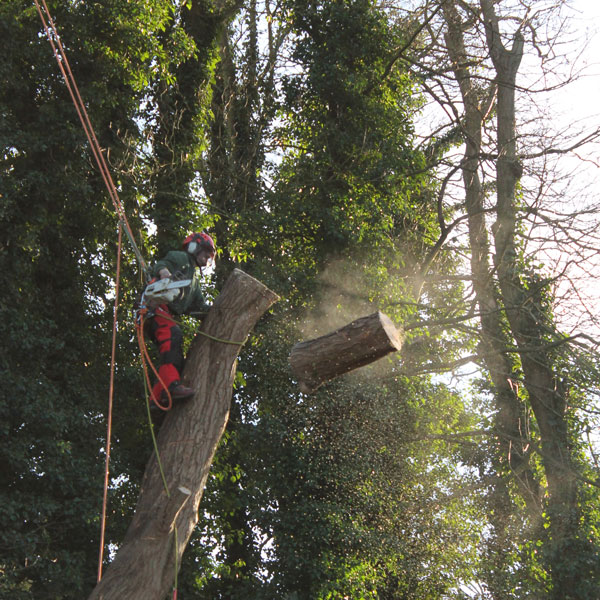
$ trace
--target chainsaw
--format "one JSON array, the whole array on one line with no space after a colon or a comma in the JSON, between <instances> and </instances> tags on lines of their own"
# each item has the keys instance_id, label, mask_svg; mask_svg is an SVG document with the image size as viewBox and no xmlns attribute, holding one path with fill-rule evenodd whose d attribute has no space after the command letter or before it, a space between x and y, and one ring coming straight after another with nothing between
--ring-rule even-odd
<instances>
[{"instance_id":1,"label":"chainsaw","mask_svg":"<svg viewBox=\"0 0 600 600\"><path fill-rule=\"evenodd\" d=\"M182 288L189 286L192 281L191 279L183 280L172 280L169 278L163 278L148 285L144 291L143 298L149 305L168 304L172 302L178 298L182 292Z\"/></svg>"}]
</instances>

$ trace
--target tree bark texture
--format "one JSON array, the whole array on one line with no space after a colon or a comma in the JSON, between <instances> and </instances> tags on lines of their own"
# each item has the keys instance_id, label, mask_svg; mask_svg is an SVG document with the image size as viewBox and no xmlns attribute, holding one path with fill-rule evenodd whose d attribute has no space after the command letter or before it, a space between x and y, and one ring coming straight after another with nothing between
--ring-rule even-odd
<instances>
[{"instance_id":1,"label":"tree bark texture","mask_svg":"<svg viewBox=\"0 0 600 600\"><path fill-rule=\"evenodd\" d=\"M157 441L160 465L154 452L147 464L134 516L117 555L88 600L162 600L173 586L176 569L198 519L198 509L211 463L228 418L237 357L247 337L259 318L278 298L276 294L248 275L237 269L229 277L194 340L187 359L183 375L184 382L198 391L193 398L169 411L160 429ZM167 494L161 473L160 464L166 480Z\"/></svg>"},{"instance_id":2,"label":"tree bark texture","mask_svg":"<svg viewBox=\"0 0 600 600\"><path fill-rule=\"evenodd\" d=\"M336 377L375 361L392 352L400 350L402 345L402 336L389 317L379 311L369 316L358 319L335 331L315 339L298 343L292 349L289 360L292 371L303 393L312 393L322 384Z\"/></svg>"},{"instance_id":3,"label":"tree bark texture","mask_svg":"<svg viewBox=\"0 0 600 600\"><path fill-rule=\"evenodd\" d=\"M495 425L498 432L499 469L504 462L508 464L510 476L514 476L532 519L538 519L542 512L540 486L528 463L527 448L531 445L527 433L527 416L512 384L518 368L514 360L505 350L513 343L505 330L502 320L501 306L497 299L492 267L490 263L491 250L486 223L486 213L484 204L485 192L479 176L483 127L490 113L496 94L497 84L491 84L487 93L481 96L469 70L470 59L465 48L463 36L463 25L455 2L447 2L442 6L447 27L446 44L464 104L464 123L465 153L462 166L471 253L471 266L474 288L481 315L482 338L481 351L494 386L498 411L495 418ZM504 484L497 486L494 502L499 531L509 521L503 511L511 512L510 502Z\"/></svg>"},{"instance_id":4,"label":"tree bark texture","mask_svg":"<svg viewBox=\"0 0 600 600\"><path fill-rule=\"evenodd\" d=\"M577 501L577 483L571 457L566 414L566 395L547 348L545 324L548 320L544 311L541 291L523 284L518 256L516 188L523 171L517 155L515 116L515 99L516 77L523 55L524 40L519 30L514 34L511 49L506 48L502 42L498 20L491 0L480 0L485 22L487 42L498 79L497 124L498 159L497 164L497 219L495 227L496 265L502 298L510 328L520 350L525 385L540 432L544 469L548 485L548 511L554 558L551 563L554 599L568 598L577 587L577 583L583 576L562 557L578 544L579 512Z\"/></svg>"}]
</instances>

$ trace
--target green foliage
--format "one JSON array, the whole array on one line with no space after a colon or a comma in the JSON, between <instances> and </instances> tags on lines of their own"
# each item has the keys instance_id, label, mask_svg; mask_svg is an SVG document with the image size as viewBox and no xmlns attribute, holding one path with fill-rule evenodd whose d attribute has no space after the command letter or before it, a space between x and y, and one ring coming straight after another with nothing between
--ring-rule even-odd
<instances>
[{"instance_id":1,"label":"green foliage","mask_svg":"<svg viewBox=\"0 0 600 600\"><path fill-rule=\"evenodd\" d=\"M272 165L236 152L239 139L254 143L259 106L248 102L239 108L238 90L247 89L241 74L258 68L250 51L235 56L239 63L225 65L213 101L215 125L209 177L211 196L224 215L219 223L219 243L226 249L219 268L227 272L226 255L285 297L270 317L257 326L255 344L246 348L239 365L245 383L237 387L226 442L221 445L206 492L200 534L182 572L200 565L208 571L200 579L182 584L203 598L313 598L380 597L435 598L451 590L453 573L468 575L468 548L474 548L474 518L465 525L450 509L442 516L435 501L422 510L424 499L440 493L439 478L462 480L450 466L462 458L459 451L445 461L447 446L410 443L420 429L438 432L442 421L431 414L428 402L439 401L441 415L456 411L454 426L464 425L464 408L440 387L395 376L382 384L381 370L389 376L391 364L372 371L373 382L350 379L331 384L313 398L300 395L290 377L286 357L295 341L381 308L399 320L418 316L412 295L417 261L437 237L428 179L419 173L425 159L412 149L411 109L416 103L408 77L394 70L387 80L382 76L400 36L370 2L287 3L283 9L296 16L293 21L298 76L285 75L274 136L282 143L283 159ZM249 165L269 167L270 189L255 188L256 180L242 177ZM455 289L428 289L434 304L455 301ZM233 136L227 138L229 109L235 113ZM447 465L424 476L432 459Z\"/></svg>"},{"instance_id":2,"label":"green foliage","mask_svg":"<svg viewBox=\"0 0 600 600\"><path fill-rule=\"evenodd\" d=\"M409 206L414 212L409 224L421 234L426 232L420 227L418 215L422 208L425 223L430 220L425 206L420 206L420 186L424 183L415 174L422 165L422 157L411 150L412 132L410 117L412 87L406 75L393 75L380 84L394 47L402 39L388 27L383 14L374 9L369 2L333 2L326 4L300 2L289 4L299 40L293 52L301 73L283 77L285 124L277 134L299 150L290 152L282 167L279 194L282 204L276 209L288 211L288 222L302 229L285 231L286 237L316 251L323 258L339 249L365 247L375 258L386 260L392 249L388 241L394 240L398 255L401 246L397 236L410 234L403 220Z\"/></svg>"},{"instance_id":3,"label":"green foliage","mask_svg":"<svg viewBox=\"0 0 600 600\"><path fill-rule=\"evenodd\" d=\"M109 206L98 174L92 167L83 131L57 68L34 7L26 3L11 0L0 7L0 33L12 42L0 59L0 68L5 84L0 92L0 166L2 291L0 329L4 339L1 363L4 380L0 409L2 416L2 497L0 556L3 574L1 595L26 598L82 598L94 584L98 551L104 441L112 317L111 290L115 267L116 219ZM141 40L123 37L139 20L136 14L125 28L126 14L119 13L119 25L112 29L117 4L91 7L87 4L48 3L71 58L71 64L101 142L111 144L111 156L117 164L123 159L124 147L116 142L116 130L136 131L133 109L136 97L126 70L112 54L131 43L141 49ZM129 384L132 347L129 335L119 340L119 357L122 367L116 389L139 396L141 387ZM133 474L140 470L139 453L129 455L127 470ZM112 32L107 40L97 28ZM115 466L119 469L120 457L117 448ZM122 297L131 298L126 285ZM133 276L127 267L125 277Z\"/></svg>"}]
</instances>

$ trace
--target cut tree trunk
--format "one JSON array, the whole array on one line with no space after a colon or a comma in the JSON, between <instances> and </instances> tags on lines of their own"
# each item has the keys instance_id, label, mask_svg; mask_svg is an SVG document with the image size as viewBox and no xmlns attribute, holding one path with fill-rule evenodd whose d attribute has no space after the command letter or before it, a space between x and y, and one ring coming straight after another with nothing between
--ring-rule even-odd
<instances>
[{"instance_id":1,"label":"cut tree trunk","mask_svg":"<svg viewBox=\"0 0 600 600\"><path fill-rule=\"evenodd\" d=\"M195 396L185 403L175 406L166 416L158 436L159 455L169 494L165 489L155 452L150 458L145 471L135 513L119 551L88 600L163 600L173 585L176 569L198 519L198 509L214 454L227 422L238 353L256 322L271 305L278 300L278 296L255 279L236 268L228 279L205 320L191 347L183 374L184 383L197 390Z\"/></svg>"},{"instance_id":2,"label":"cut tree trunk","mask_svg":"<svg viewBox=\"0 0 600 600\"><path fill-rule=\"evenodd\" d=\"M292 349L289 360L292 371L299 384L300 390L304 393L311 393L324 383L334 378L375 361L390 353L401 349L402 335L387 316L379 311L369 316L358 319L335 331L315 339L298 343Z\"/></svg>"}]
</instances>

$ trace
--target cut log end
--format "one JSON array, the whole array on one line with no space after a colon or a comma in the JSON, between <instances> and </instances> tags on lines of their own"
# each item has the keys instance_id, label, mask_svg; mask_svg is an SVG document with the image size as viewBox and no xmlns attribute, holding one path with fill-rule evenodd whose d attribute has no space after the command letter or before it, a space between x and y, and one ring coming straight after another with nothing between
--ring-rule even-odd
<instances>
[{"instance_id":1,"label":"cut log end","mask_svg":"<svg viewBox=\"0 0 600 600\"><path fill-rule=\"evenodd\" d=\"M379 312L359 319L335 331L315 339L296 344L292 349L289 360L292 371L298 382L300 391L304 393L312 393L324 383L336 377L375 361L392 352L400 350L402 345L402 335L387 315Z\"/></svg>"},{"instance_id":2,"label":"cut log end","mask_svg":"<svg viewBox=\"0 0 600 600\"><path fill-rule=\"evenodd\" d=\"M379 312L375 314L377 314L380 320L381 326L383 330L387 336L390 343L395 349L397 351L401 350L402 344L402 336L400 331L394 324L390 318L383 313Z\"/></svg>"}]
</instances>

